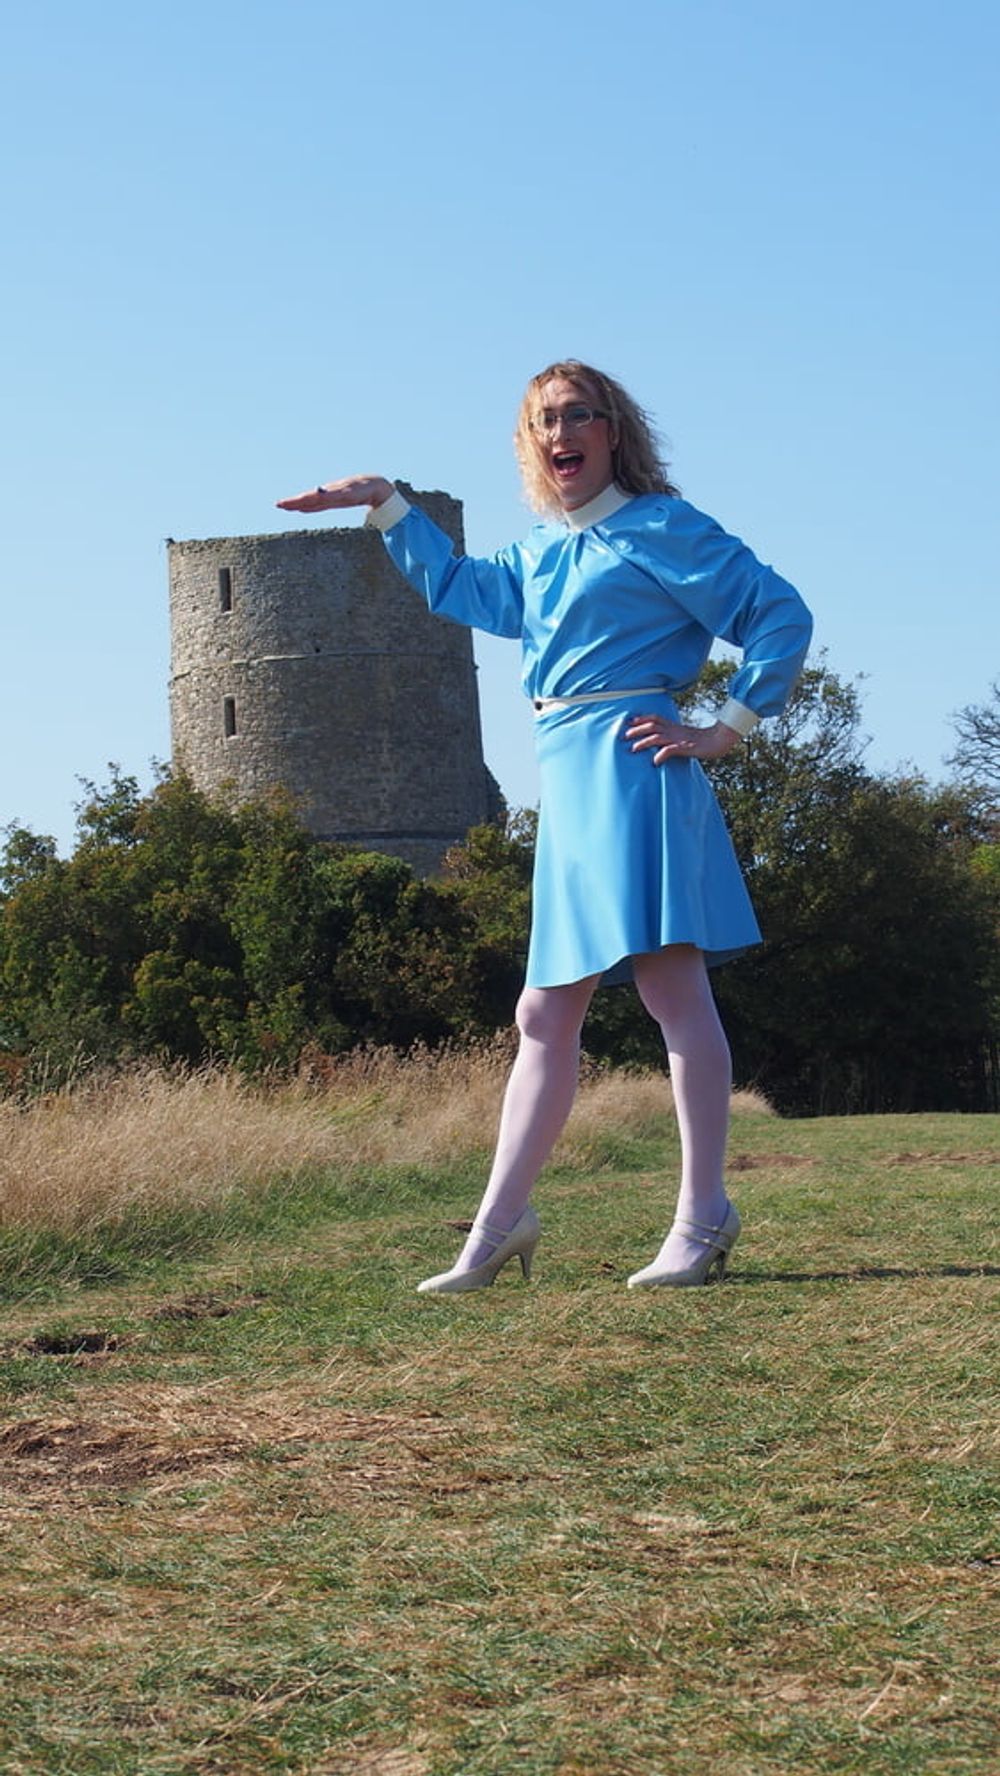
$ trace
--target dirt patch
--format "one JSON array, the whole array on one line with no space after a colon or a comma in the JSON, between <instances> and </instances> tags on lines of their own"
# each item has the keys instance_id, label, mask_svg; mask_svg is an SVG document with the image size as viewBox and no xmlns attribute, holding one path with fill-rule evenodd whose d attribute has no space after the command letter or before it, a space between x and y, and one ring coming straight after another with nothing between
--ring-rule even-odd
<instances>
[{"instance_id":1,"label":"dirt patch","mask_svg":"<svg viewBox=\"0 0 1000 1776\"><path fill-rule=\"evenodd\" d=\"M413 1411L365 1413L291 1402L272 1395L229 1403L199 1390L162 1389L141 1396L121 1390L107 1404L104 1418L26 1419L0 1429L0 1498L6 1511L49 1509L57 1499L68 1506L92 1504L159 1479L231 1475L234 1464L262 1461L310 1468L318 1488L335 1492L338 1497L439 1496L506 1481L513 1476L488 1472L471 1447L457 1446L453 1425L431 1412ZM353 1452L360 1443L365 1455Z\"/></svg>"},{"instance_id":2,"label":"dirt patch","mask_svg":"<svg viewBox=\"0 0 1000 1776\"><path fill-rule=\"evenodd\" d=\"M265 1295L259 1294L230 1297L208 1294L183 1297L177 1301L164 1303L153 1310L151 1317L155 1319L190 1321L208 1318L222 1318L260 1306L266 1299Z\"/></svg>"},{"instance_id":3,"label":"dirt patch","mask_svg":"<svg viewBox=\"0 0 1000 1776\"><path fill-rule=\"evenodd\" d=\"M68 1357L80 1362L94 1361L121 1351L135 1341L131 1336L92 1326L81 1328L61 1327L3 1343L0 1347L0 1358L29 1356ZM159 1304L149 1311L150 1319L190 1322L206 1319L219 1319L257 1308L268 1298L262 1293L233 1296L206 1292Z\"/></svg>"},{"instance_id":4,"label":"dirt patch","mask_svg":"<svg viewBox=\"0 0 1000 1776\"><path fill-rule=\"evenodd\" d=\"M185 1445L178 1441L160 1442L129 1427L114 1429L94 1422L80 1421L47 1422L29 1419L0 1433L0 1488L8 1486L20 1496L27 1490L72 1489L99 1487L114 1490L129 1488L162 1473L182 1472L242 1457L246 1447L240 1440L213 1438Z\"/></svg>"},{"instance_id":5,"label":"dirt patch","mask_svg":"<svg viewBox=\"0 0 1000 1776\"><path fill-rule=\"evenodd\" d=\"M59 1356L79 1356L112 1353L122 1348L126 1341L121 1335L107 1331L86 1329L55 1332L48 1334L42 1333L5 1349L4 1354Z\"/></svg>"}]
</instances>

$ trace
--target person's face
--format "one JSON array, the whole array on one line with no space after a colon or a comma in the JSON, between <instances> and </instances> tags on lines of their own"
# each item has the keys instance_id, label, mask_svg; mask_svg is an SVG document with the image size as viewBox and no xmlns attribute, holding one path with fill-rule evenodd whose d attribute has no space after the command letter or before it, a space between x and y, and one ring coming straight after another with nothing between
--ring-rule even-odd
<instances>
[{"instance_id":1,"label":"person's face","mask_svg":"<svg viewBox=\"0 0 1000 1776\"><path fill-rule=\"evenodd\" d=\"M612 450L613 439L609 419L597 416L585 425L571 425L568 420L581 408L597 409L599 405L596 395L583 386L561 377L553 377L544 384L540 392L540 414L551 423L536 432L538 446L543 458L547 474L564 509L573 510L585 505L613 481Z\"/></svg>"}]
</instances>

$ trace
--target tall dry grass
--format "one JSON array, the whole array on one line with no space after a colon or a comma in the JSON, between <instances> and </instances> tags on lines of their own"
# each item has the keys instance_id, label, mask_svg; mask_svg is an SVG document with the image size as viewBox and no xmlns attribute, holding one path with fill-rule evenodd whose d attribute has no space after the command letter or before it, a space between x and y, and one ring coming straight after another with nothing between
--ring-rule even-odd
<instances>
[{"instance_id":1,"label":"tall dry grass","mask_svg":"<svg viewBox=\"0 0 1000 1776\"><path fill-rule=\"evenodd\" d=\"M27 1102L0 1101L0 1227L69 1230L117 1221L129 1212L216 1206L230 1193L329 1168L345 1174L390 1165L432 1165L482 1152L491 1146L512 1052L507 1037L469 1048L414 1052L404 1059L388 1049L314 1062L293 1081L252 1085L234 1071L217 1068L188 1071L147 1066L104 1078L91 1078ZM633 1136L664 1131L673 1108L669 1082L658 1074L586 1068L574 1112L554 1157L564 1163L592 1163L611 1129ZM734 1108L769 1113L769 1106L755 1093L734 1093Z\"/></svg>"}]
</instances>

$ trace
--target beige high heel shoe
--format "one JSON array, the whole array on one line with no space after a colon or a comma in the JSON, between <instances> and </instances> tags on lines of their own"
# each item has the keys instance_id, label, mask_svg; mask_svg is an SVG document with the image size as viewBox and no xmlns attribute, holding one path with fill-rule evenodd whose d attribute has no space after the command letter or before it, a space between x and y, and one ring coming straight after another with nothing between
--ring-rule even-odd
<instances>
[{"instance_id":1,"label":"beige high heel shoe","mask_svg":"<svg viewBox=\"0 0 1000 1776\"><path fill-rule=\"evenodd\" d=\"M514 1257L519 1257L525 1279L530 1278L534 1250L541 1232L539 1219L530 1202L508 1234L493 1228L482 1222L474 1222L475 1230L498 1242L488 1258L478 1265L465 1271L452 1270L424 1280L418 1285L417 1292L442 1294L472 1291L491 1286L500 1270Z\"/></svg>"},{"instance_id":2,"label":"beige high heel shoe","mask_svg":"<svg viewBox=\"0 0 1000 1776\"><path fill-rule=\"evenodd\" d=\"M708 1283L713 1270L717 1268L720 1282L724 1277L729 1254L741 1231L741 1220L734 1204L730 1203L722 1226L705 1225L686 1219L675 1220L672 1228L705 1248L703 1253L682 1269L661 1268L657 1260L628 1278L628 1288L676 1287L696 1286Z\"/></svg>"}]
</instances>

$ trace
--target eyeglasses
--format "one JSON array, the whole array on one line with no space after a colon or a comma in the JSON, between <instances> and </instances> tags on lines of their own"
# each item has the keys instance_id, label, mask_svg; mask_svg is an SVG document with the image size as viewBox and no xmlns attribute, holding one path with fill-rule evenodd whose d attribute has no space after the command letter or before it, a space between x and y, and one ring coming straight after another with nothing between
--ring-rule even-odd
<instances>
[{"instance_id":1,"label":"eyeglasses","mask_svg":"<svg viewBox=\"0 0 1000 1776\"><path fill-rule=\"evenodd\" d=\"M597 419L610 417L607 412L578 403L561 410L545 409L533 416L531 423L533 430L545 436L552 436L561 425L571 432L582 429Z\"/></svg>"}]
</instances>

